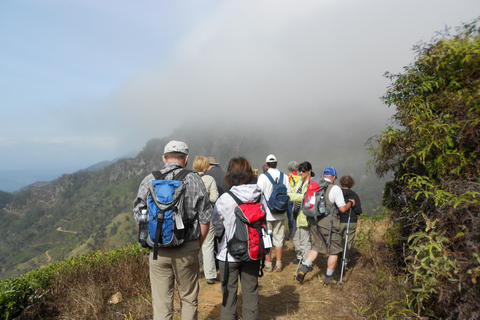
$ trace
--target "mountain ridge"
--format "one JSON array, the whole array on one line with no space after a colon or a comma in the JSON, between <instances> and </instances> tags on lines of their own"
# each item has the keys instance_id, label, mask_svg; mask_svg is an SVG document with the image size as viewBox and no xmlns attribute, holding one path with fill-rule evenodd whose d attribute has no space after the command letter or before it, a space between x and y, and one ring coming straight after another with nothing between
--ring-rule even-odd
<instances>
[{"instance_id":1,"label":"mountain ridge","mask_svg":"<svg viewBox=\"0 0 480 320\"><path fill-rule=\"evenodd\" d=\"M31 169L27 170L0 170L0 190L7 192L16 193L48 184L57 180L58 177L65 173L58 174L58 170L46 170L44 169L40 170ZM139 151L131 151L112 160L105 160L76 171L97 171L102 169L121 159L128 158L135 158Z\"/></svg>"}]
</instances>

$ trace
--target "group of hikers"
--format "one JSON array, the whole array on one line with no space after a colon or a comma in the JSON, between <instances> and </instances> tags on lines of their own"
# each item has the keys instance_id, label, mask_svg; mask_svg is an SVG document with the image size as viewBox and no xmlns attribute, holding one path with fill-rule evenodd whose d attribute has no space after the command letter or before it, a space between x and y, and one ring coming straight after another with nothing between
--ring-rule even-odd
<instances>
[{"instance_id":1,"label":"group of hikers","mask_svg":"<svg viewBox=\"0 0 480 320\"><path fill-rule=\"evenodd\" d=\"M135 219L140 230L139 241L150 248L149 265L154 319L173 319L173 307L174 287L176 280L181 306L181 319L198 319L198 310L200 249L203 262L203 270L207 284L221 283L223 297L221 319L238 319L237 295L239 279L242 287L242 319L260 319L258 278L265 272L283 272L282 255L284 241L293 239L297 268L294 279L302 283L319 254L328 254L327 267L323 285L334 284L333 276L340 256L343 264L342 272L348 265L357 224L357 215L363 212L358 194L351 190L355 182L351 176L340 177L340 186L333 183L337 180L337 171L332 167L326 167L321 177L316 177L309 162L298 163L294 161L288 163L288 175L277 169L277 158L272 154L268 155L260 175L246 158L240 157L230 159L225 173L213 157L196 156L193 161L193 171L186 169L189 158L189 147L182 141L171 141L164 147L163 168L146 176L140 184L133 210ZM275 252L275 265L272 260L272 252ZM219 268L220 281L217 275L217 264Z\"/></svg>"}]
</instances>

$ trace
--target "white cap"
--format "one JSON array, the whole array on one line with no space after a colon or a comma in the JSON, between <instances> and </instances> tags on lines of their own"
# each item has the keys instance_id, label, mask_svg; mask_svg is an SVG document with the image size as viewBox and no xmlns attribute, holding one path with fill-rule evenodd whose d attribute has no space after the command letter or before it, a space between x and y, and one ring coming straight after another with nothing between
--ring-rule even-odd
<instances>
[{"instance_id":1,"label":"white cap","mask_svg":"<svg viewBox=\"0 0 480 320\"><path fill-rule=\"evenodd\" d=\"M266 163L273 162L277 162L277 161L276 157L272 154L271 154L267 156L266 159Z\"/></svg>"},{"instance_id":2,"label":"white cap","mask_svg":"<svg viewBox=\"0 0 480 320\"><path fill-rule=\"evenodd\" d=\"M184 142L171 140L165 147L164 150L164 154L170 153L173 152L178 152L183 153L188 155L189 149L188 151L188 147Z\"/></svg>"}]
</instances>

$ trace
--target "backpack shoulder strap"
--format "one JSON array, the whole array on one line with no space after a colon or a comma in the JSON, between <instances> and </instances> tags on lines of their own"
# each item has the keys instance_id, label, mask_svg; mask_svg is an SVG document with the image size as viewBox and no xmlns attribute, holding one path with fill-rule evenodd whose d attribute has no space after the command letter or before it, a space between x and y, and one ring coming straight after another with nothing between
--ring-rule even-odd
<instances>
[{"instance_id":1,"label":"backpack shoulder strap","mask_svg":"<svg viewBox=\"0 0 480 320\"><path fill-rule=\"evenodd\" d=\"M183 169L175 175L172 179L174 180L183 181L189 173L193 172L192 171L188 169Z\"/></svg>"},{"instance_id":2,"label":"backpack shoulder strap","mask_svg":"<svg viewBox=\"0 0 480 320\"><path fill-rule=\"evenodd\" d=\"M299 176L298 175L290 174L288 176L290 181L292 181L296 184L299 180Z\"/></svg>"},{"instance_id":3,"label":"backpack shoulder strap","mask_svg":"<svg viewBox=\"0 0 480 320\"><path fill-rule=\"evenodd\" d=\"M331 239L332 230L334 221L334 214L337 208L336 204L332 204L330 208L327 208L327 216L330 215L330 225L329 234L327 239L326 244L329 244ZM329 183L325 192L325 197L327 204L330 203L331 203L328 197L331 190L334 185L333 183Z\"/></svg>"},{"instance_id":4,"label":"backpack shoulder strap","mask_svg":"<svg viewBox=\"0 0 480 320\"><path fill-rule=\"evenodd\" d=\"M264 173L266 177L267 177L270 181L274 186L276 184L274 180L273 179L273 178L269 172L268 174L268 171Z\"/></svg>"},{"instance_id":5,"label":"backpack shoulder strap","mask_svg":"<svg viewBox=\"0 0 480 320\"><path fill-rule=\"evenodd\" d=\"M151 173L153 174L155 180L163 180L164 174L163 174L159 171L155 171Z\"/></svg>"},{"instance_id":6,"label":"backpack shoulder strap","mask_svg":"<svg viewBox=\"0 0 480 320\"><path fill-rule=\"evenodd\" d=\"M169 170L164 173L163 174L160 170L154 171L152 173L156 181L157 180L163 180L165 177L167 175L174 170L175 170L175 168L170 170Z\"/></svg>"},{"instance_id":7,"label":"backpack shoulder strap","mask_svg":"<svg viewBox=\"0 0 480 320\"><path fill-rule=\"evenodd\" d=\"M225 263L224 278L221 284L223 290L222 306L225 306L228 298L228 292L227 287L229 274L229 270L228 255L230 252L228 248L228 243L226 247L227 249L227 253L225 259L226 265ZM244 203L230 191L227 191L228 194L236 201L237 205L241 205ZM222 233L222 239L225 234L225 228ZM238 219L238 217L235 218Z\"/></svg>"},{"instance_id":8,"label":"backpack shoulder strap","mask_svg":"<svg viewBox=\"0 0 480 320\"><path fill-rule=\"evenodd\" d=\"M233 194L233 192L229 191L226 192L236 201L237 205L241 205L244 204L240 199Z\"/></svg>"},{"instance_id":9,"label":"backpack shoulder strap","mask_svg":"<svg viewBox=\"0 0 480 320\"><path fill-rule=\"evenodd\" d=\"M187 169L183 169L175 175L174 176L171 180L175 180L182 181L189 173L193 172L191 170ZM173 171L177 169L178 168L174 168L170 170L169 170L164 173L162 173L159 170L152 172L153 175L156 180L163 180L165 177L167 175Z\"/></svg>"},{"instance_id":10,"label":"backpack shoulder strap","mask_svg":"<svg viewBox=\"0 0 480 320\"><path fill-rule=\"evenodd\" d=\"M330 192L334 185L333 183L329 183L325 189L324 193L326 201L329 203L330 203L330 200L328 199ZM332 206L334 205L332 202Z\"/></svg>"},{"instance_id":11,"label":"backpack shoulder strap","mask_svg":"<svg viewBox=\"0 0 480 320\"><path fill-rule=\"evenodd\" d=\"M280 184L284 185L284 173L282 172L280 172L280 176L278 182Z\"/></svg>"}]
</instances>

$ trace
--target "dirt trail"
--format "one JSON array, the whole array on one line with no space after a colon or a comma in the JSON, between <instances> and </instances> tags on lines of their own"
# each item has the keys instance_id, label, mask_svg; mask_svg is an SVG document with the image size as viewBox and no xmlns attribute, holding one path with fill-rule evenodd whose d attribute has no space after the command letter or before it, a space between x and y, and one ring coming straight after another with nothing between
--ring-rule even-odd
<instances>
[{"instance_id":1,"label":"dirt trail","mask_svg":"<svg viewBox=\"0 0 480 320\"><path fill-rule=\"evenodd\" d=\"M60 227L59 226L56 230L61 232L68 233L72 233L76 234L78 232L74 231L70 231L64 230Z\"/></svg>"},{"instance_id":2,"label":"dirt trail","mask_svg":"<svg viewBox=\"0 0 480 320\"><path fill-rule=\"evenodd\" d=\"M371 277L374 272L371 265L361 265L361 257L357 255L357 264L350 270L344 273L343 286L335 285L325 288L322 282L326 268L326 257L319 256L312 271L308 273L303 284L295 280L294 276L297 266L291 263L295 258L292 241L286 241L282 258L284 267L281 273L275 272L266 273L263 277L259 278L261 319L320 319L364 319L357 311L363 306L365 287L370 282L366 279ZM201 272L199 306L199 319L220 319L222 297L220 284L207 285ZM238 310L241 317L241 288L238 297ZM340 279L340 268L336 269L336 280Z\"/></svg>"},{"instance_id":3,"label":"dirt trail","mask_svg":"<svg viewBox=\"0 0 480 320\"><path fill-rule=\"evenodd\" d=\"M51 257L48 253L48 251L46 251L45 254L47 258L47 262L50 262L51 261Z\"/></svg>"}]
</instances>

